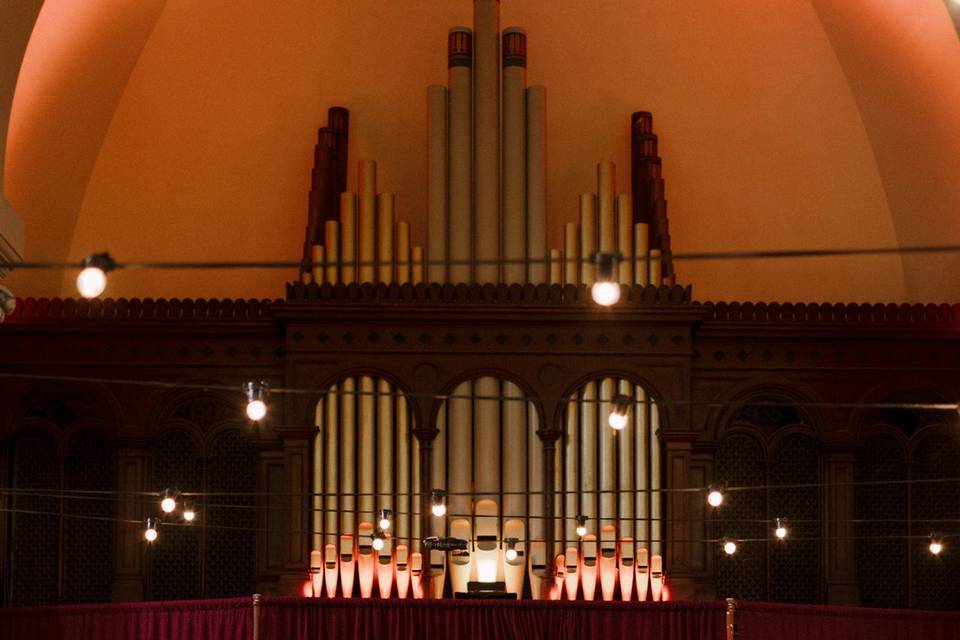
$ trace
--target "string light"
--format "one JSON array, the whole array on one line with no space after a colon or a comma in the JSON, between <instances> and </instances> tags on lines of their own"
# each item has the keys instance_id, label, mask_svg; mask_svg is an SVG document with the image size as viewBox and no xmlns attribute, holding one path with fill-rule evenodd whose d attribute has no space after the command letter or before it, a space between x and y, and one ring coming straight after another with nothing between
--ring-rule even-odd
<instances>
[{"instance_id":1,"label":"string light","mask_svg":"<svg viewBox=\"0 0 960 640\"><path fill-rule=\"evenodd\" d=\"M782 519L778 517L776 520L776 527L774 532L776 537L781 540L783 540L788 536L788 531Z\"/></svg>"},{"instance_id":2,"label":"string light","mask_svg":"<svg viewBox=\"0 0 960 640\"><path fill-rule=\"evenodd\" d=\"M578 515L576 518L577 523L576 532L577 536L581 538L586 535L587 531L586 525L588 518L584 515Z\"/></svg>"},{"instance_id":3,"label":"string light","mask_svg":"<svg viewBox=\"0 0 960 640\"><path fill-rule=\"evenodd\" d=\"M372 534L372 546L374 550L379 551L383 549L384 545L384 533L379 529Z\"/></svg>"},{"instance_id":4,"label":"string light","mask_svg":"<svg viewBox=\"0 0 960 640\"><path fill-rule=\"evenodd\" d=\"M96 298L105 290L108 272L117 268L117 264L107 252L103 252L86 257L83 262L83 268L77 278L77 289L81 296L88 299Z\"/></svg>"},{"instance_id":5,"label":"string light","mask_svg":"<svg viewBox=\"0 0 960 640\"><path fill-rule=\"evenodd\" d=\"M166 489L161 494L160 508L163 512L168 514L174 512L177 506L176 493L170 489Z\"/></svg>"},{"instance_id":6,"label":"string light","mask_svg":"<svg viewBox=\"0 0 960 640\"><path fill-rule=\"evenodd\" d=\"M712 507L717 508L721 506L724 500L724 495L719 487L715 485L710 485L708 488L707 501L708 505Z\"/></svg>"},{"instance_id":7,"label":"string light","mask_svg":"<svg viewBox=\"0 0 960 640\"><path fill-rule=\"evenodd\" d=\"M380 516L379 525L381 530L385 531L389 529L391 524L390 517L392 515L392 511L388 509L380 509Z\"/></svg>"},{"instance_id":8,"label":"string light","mask_svg":"<svg viewBox=\"0 0 960 640\"><path fill-rule=\"evenodd\" d=\"M518 557L518 552L516 548L517 543L519 542L518 538L512 537L505 539L506 546L505 555L505 559L510 562L515 561Z\"/></svg>"},{"instance_id":9,"label":"string light","mask_svg":"<svg viewBox=\"0 0 960 640\"><path fill-rule=\"evenodd\" d=\"M726 555L730 556L734 555L737 551L737 544L734 540L725 538L722 542L723 542L723 550Z\"/></svg>"},{"instance_id":10,"label":"string light","mask_svg":"<svg viewBox=\"0 0 960 640\"><path fill-rule=\"evenodd\" d=\"M196 512L193 506L189 502L184 502L182 515L185 522L190 523L194 521L196 517Z\"/></svg>"},{"instance_id":11,"label":"string light","mask_svg":"<svg viewBox=\"0 0 960 640\"><path fill-rule=\"evenodd\" d=\"M438 518L442 517L446 514L447 510L445 502L445 492L438 489L433 489L431 492L431 497L432 505L431 510L433 515Z\"/></svg>"},{"instance_id":12,"label":"string light","mask_svg":"<svg viewBox=\"0 0 960 640\"><path fill-rule=\"evenodd\" d=\"M258 422L266 416L267 410L266 400L269 392L269 387L267 382L263 381L255 382L251 381L243 384L243 392L247 402L246 409L246 413L249 419L254 422Z\"/></svg>"},{"instance_id":13,"label":"string light","mask_svg":"<svg viewBox=\"0 0 960 640\"><path fill-rule=\"evenodd\" d=\"M144 533L144 538L148 543L152 543L156 541L158 537L158 529L157 531L158 520L152 517L148 517L146 520L146 527Z\"/></svg>"},{"instance_id":14,"label":"string light","mask_svg":"<svg viewBox=\"0 0 960 640\"><path fill-rule=\"evenodd\" d=\"M943 549L942 541L938 536L931 535L929 545L928 547L931 554L935 556L939 556Z\"/></svg>"},{"instance_id":15,"label":"string light","mask_svg":"<svg viewBox=\"0 0 960 640\"><path fill-rule=\"evenodd\" d=\"M596 280L591 287L591 294L593 301L602 306L611 306L619 301L621 293L620 283L616 279L616 266L620 257L618 253L608 252L598 252L593 255L592 259L596 266Z\"/></svg>"},{"instance_id":16,"label":"string light","mask_svg":"<svg viewBox=\"0 0 960 640\"><path fill-rule=\"evenodd\" d=\"M628 423L628 408L631 400L626 394L617 394L612 398L613 408L608 417L608 423L611 428L618 431L626 427Z\"/></svg>"}]
</instances>

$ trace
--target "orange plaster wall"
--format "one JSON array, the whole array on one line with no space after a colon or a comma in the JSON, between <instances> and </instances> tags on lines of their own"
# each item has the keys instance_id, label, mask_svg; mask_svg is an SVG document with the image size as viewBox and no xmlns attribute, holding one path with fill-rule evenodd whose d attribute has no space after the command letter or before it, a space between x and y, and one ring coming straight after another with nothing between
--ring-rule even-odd
<instances>
[{"instance_id":1,"label":"orange plaster wall","mask_svg":"<svg viewBox=\"0 0 960 640\"><path fill-rule=\"evenodd\" d=\"M106 247L119 259L297 259L301 248L313 141L328 106L341 103L351 109L351 160L372 156L380 161L380 188L399 192L399 216L412 222L416 241L425 238L425 87L445 80L446 27L471 22L470 3L295 2L247 4L240 13L233 2L169 0L150 19L128 17L124 60L135 60L121 87L120 70L106 68L91 54L77 75L107 89L76 88L93 93L94 113L58 111L72 128L101 123L99 139L78 143L71 156L56 152L41 161L36 146L56 136L56 127L25 126L16 103L10 138L17 127L21 146L8 156L8 182L15 182L27 221L30 258L56 257L57 250L75 259ZM877 133L864 125L862 100L834 40L854 37L825 30L819 13L805 0L674 3L523 1L503 0L502 25L521 24L528 30L528 80L548 87L550 245L560 247L562 223L576 218L577 193L594 188L595 162L609 158L617 162L623 189L629 172L628 120L631 110L651 109L661 139L674 250L892 245L899 241L883 175L875 158ZM678 272L700 298L831 300L905 300L912 296L899 258L769 263L681 264ZM108 296L278 296L288 272L196 272L188 274L134 272L111 275ZM43 206L50 177L76 156L93 159L84 180L72 175L53 206ZM54 282L22 279L19 295L72 294L72 273ZM54 72L36 62L30 71L41 78ZM939 300L951 290L930 291ZM133 54L135 35L143 51ZM24 66L35 56L32 42Z\"/></svg>"}]
</instances>

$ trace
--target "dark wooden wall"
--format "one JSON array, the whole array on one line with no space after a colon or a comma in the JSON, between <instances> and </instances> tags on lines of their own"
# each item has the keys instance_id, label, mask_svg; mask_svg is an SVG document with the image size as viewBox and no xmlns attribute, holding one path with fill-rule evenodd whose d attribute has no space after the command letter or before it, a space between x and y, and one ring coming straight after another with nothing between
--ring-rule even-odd
<instances>
[{"instance_id":1,"label":"dark wooden wall","mask_svg":"<svg viewBox=\"0 0 960 640\"><path fill-rule=\"evenodd\" d=\"M363 373L386 378L407 393L426 463L441 396L466 379L489 373L514 381L532 397L542 416L545 462L562 432L563 399L585 381L609 374L642 383L662 406L663 481L668 488L701 487L714 480L743 484L837 483L834 487L735 493L720 513L708 513L699 494L671 493L665 502L667 577L675 598L732 596L784 601L957 608L955 591L944 587L960 567L957 552L933 562L919 540L876 541L879 535L926 535L939 518L957 518L957 484L883 489L845 484L862 479L960 477L956 413L861 409L856 402L955 401L960 395L960 306L699 304L691 301L688 287L633 288L615 310L597 310L584 287L303 285L291 285L287 301L175 300L22 300L0 329L0 372L236 386L237 392L119 384L2 379L0 470L6 486L50 489L40 496L0 495L0 577L6 604L176 597L218 597L250 592L293 593L305 579L309 550L308 499L309 490L314 406L324 389L345 376ZM130 496L81 506L57 494L71 488L158 491L170 485L194 491L250 491L248 498L210 498L198 505L206 522L239 529L161 530L165 543L145 548L141 525L70 519L71 512L140 521L155 510L156 500ZM274 396L266 424L254 427L243 421L239 384L252 378L313 393ZM796 539L784 545L753 543L732 559L720 556L718 545L689 541L721 536L760 537L770 534L759 520L788 516ZM52 510L52 516L19 512Z\"/></svg>"}]
</instances>

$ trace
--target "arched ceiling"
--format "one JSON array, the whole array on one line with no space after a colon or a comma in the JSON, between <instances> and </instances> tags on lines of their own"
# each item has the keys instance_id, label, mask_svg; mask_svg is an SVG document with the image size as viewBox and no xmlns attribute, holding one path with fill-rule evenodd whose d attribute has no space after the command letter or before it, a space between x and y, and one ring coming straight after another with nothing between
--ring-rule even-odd
<instances>
[{"instance_id":1,"label":"arched ceiling","mask_svg":"<svg viewBox=\"0 0 960 640\"><path fill-rule=\"evenodd\" d=\"M107 248L119 259L299 259L314 138L329 105L351 108L351 159L378 158L381 188L399 192L401 217L413 222L415 239L425 238L426 84L445 82L446 27L471 21L471 2L382 3L376 0L248 3L241 12L229 0L46 1L27 49L11 112L4 187L8 198L27 222L27 259L74 259ZM807 0L700 2L502 0L502 25L523 24L529 36L528 80L548 86L548 212L551 246L560 246L562 223L576 218L577 193L593 188L595 161L616 160L623 189L629 170L628 118L632 110L651 109L661 144L675 251L960 243L960 185L949 173L960 164L960 134L950 117L960 111L960 44L942 0ZM699 298L846 301L957 300L960 287L939 275L960 265L960 257L682 264L677 269ZM291 274L276 272L127 273L112 275L108 296L277 296ZM19 295L73 295L72 274L19 273L8 278Z\"/></svg>"}]
</instances>

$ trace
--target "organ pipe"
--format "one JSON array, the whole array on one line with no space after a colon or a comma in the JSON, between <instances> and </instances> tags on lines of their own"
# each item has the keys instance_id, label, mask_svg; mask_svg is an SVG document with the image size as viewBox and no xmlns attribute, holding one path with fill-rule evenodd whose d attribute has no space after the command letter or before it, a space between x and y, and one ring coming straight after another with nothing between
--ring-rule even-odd
<instances>
[{"instance_id":1,"label":"organ pipe","mask_svg":"<svg viewBox=\"0 0 960 640\"><path fill-rule=\"evenodd\" d=\"M357 226L357 194L350 192L343 192L340 197L340 209L341 213L340 224L340 255L342 264L340 274L342 281L346 283L355 282L357 274L356 268Z\"/></svg>"},{"instance_id":2,"label":"organ pipe","mask_svg":"<svg viewBox=\"0 0 960 640\"><path fill-rule=\"evenodd\" d=\"M320 597L323 593L323 561L322 552L318 551L312 551L310 555L310 570L312 593L313 597Z\"/></svg>"},{"instance_id":3,"label":"organ pipe","mask_svg":"<svg viewBox=\"0 0 960 640\"><path fill-rule=\"evenodd\" d=\"M576 600L578 591L580 585L579 574L579 567L580 561L577 546L567 546L564 556L564 589L568 600Z\"/></svg>"},{"instance_id":4,"label":"organ pipe","mask_svg":"<svg viewBox=\"0 0 960 640\"><path fill-rule=\"evenodd\" d=\"M452 589L454 593L461 593L466 592L468 583L471 579L471 566L473 558L470 550L475 545L470 543L467 550L452 550L449 555L449 569ZM470 521L462 518L458 518L450 521L450 536L470 541L473 540L473 533Z\"/></svg>"},{"instance_id":5,"label":"organ pipe","mask_svg":"<svg viewBox=\"0 0 960 640\"><path fill-rule=\"evenodd\" d=\"M547 562L546 545L542 540L538 540L535 535L531 534L531 540L529 546L530 551L529 556L529 580L532 599L536 600L547 599L547 588L546 581L548 577L547 571L548 567Z\"/></svg>"},{"instance_id":6,"label":"organ pipe","mask_svg":"<svg viewBox=\"0 0 960 640\"><path fill-rule=\"evenodd\" d=\"M662 597L663 581L662 556L655 554L650 556L650 587L651 599L656 602L661 601Z\"/></svg>"},{"instance_id":7,"label":"organ pipe","mask_svg":"<svg viewBox=\"0 0 960 640\"><path fill-rule=\"evenodd\" d=\"M595 599L598 572L597 549L597 539L595 534L588 534L583 537L582 544L582 550L580 568L581 577L580 575L581 584L584 600L591 601Z\"/></svg>"},{"instance_id":8,"label":"organ pipe","mask_svg":"<svg viewBox=\"0 0 960 640\"><path fill-rule=\"evenodd\" d=\"M566 415L565 444L564 485L564 534L562 538L568 544L577 538L575 517L581 513L579 509L579 450L578 423L577 419L578 403L574 401L570 401L567 406Z\"/></svg>"},{"instance_id":9,"label":"organ pipe","mask_svg":"<svg viewBox=\"0 0 960 640\"><path fill-rule=\"evenodd\" d=\"M411 475L410 466L410 460L411 452L407 402L404 397L400 396L396 398L396 414L395 427L397 444L396 449L397 461L395 467L397 479L398 493L396 502L395 533L399 545L409 543L410 539L410 525L418 520L411 512L413 503L417 502L418 496L412 495L417 493L418 485L416 481L417 475Z\"/></svg>"},{"instance_id":10,"label":"organ pipe","mask_svg":"<svg viewBox=\"0 0 960 640\"><path fill-rule=\"evenodd\" d=\"M527 473L526 486L530 493L528 500L528 506L530 517L527 522L530 540L544 540L546 527L543 518L545 514L545 502L548 498L543 495L544 487L544 477L543 450L541 440L537 434L539 419L535 408L531 403L527 408L528 415L527 424L523 426L527 433L527 458L526 467ZM539 558L542 569L546 568L547 555L544 547L543 552ZM505 506L505 513L512 515L518 513ZM505 460L504 467L510 468ZM555 514L563 513L556 510ZM532 548L529 555L533 556ZM556 488L562 486L558 484Z\"/></svg>"},{"instance_id":11,"label":"organ pipe","mask_svg":"<svg viewBox=\"0 0 960 640\"><path fill-rule=\"evenodd\" d=\"M662 522L661 518L662 510L661 504L662 496L660 492L661 486L660 478L661 474L660 467L660 445L658 433L660 427L659 408L650 401L650 437L649 448L650 470L650 501L651 535L650 545L651 553L659 556L662 548Z\"/></svg>"},{"instance_id":12,"label":"organ pipe","mask_svg":"<svg viewBox=\"0 0 960 640\"><path fill-rule=\"evenodd\" d=\"M338 428L339 424L338 420L340 397L337 393L337 386L333 385L326 398L325 406L326 410L324 427L325 443L325 478L324 489L327 493L325 499L325 527L326 533L325 540L326 544L336 544L338 501L338 450ZM352 396L347 400L352 403Z\"/></svg>"},{"instance_id":13,"label":"organ pipe","mask_svg":"<svg viewBox=\"0 0 960 640\"><path fill-rule=\"evenodd\" d=\"M373 282L375 278L374 262L376 257L375 250L376 168L376 162L372 160L360 160L358 171L358 265L359 282Z\"/></svg>"},{"instance_id":14,"label":"organ pipe","mask_svg":"<svg viewBox=\"0 0 960 640\"><path fill-rule=\"evenodd\" d=\"M497 398L500 394L500 386L495 378L484 376L474 382L476 398L474 408L477 428L474 439L474 464L477 495L483 497L499 498L500 482L501 443L500 438L500 403Z\"/></svg>"},{"instance_id":15,"label":"organ pipe","mask_svg":"<svg viewBox=\"0 0 960 640\"><path fill-rule=\"evenodd\" d=\"M384 546L380 551L376 552L377 566L377 581L380 598L386 599L391 597L394 578L394 567L392 554L393 548L393 538L388 536L384 540Z\"/></svg>"},{"instance_id":16,"label":"organ pipe","mask_svg":"<svg viewBox=\"0 0 960 640\"><path fill-rule=\"evenodd\" d=\"M637 520L636 537L638 543L646 547L649 540L649 488L649 446L650 438L646 394L644 389L638 385L634 388L636 425L635 450L635 486L636 492L635 497L636 503L635 516Z\"/></svg>"},{"instance_id":17,"label":"organ pipe","mask_svg":"<svg viewBox=\"0 0 960 640\"><path fill-rule=\"evenodd\" d=\"M632 597L635 574L634 540L630 537L621 537L619 544L618 563L619 561L619 573L618 577L620 589L621 600L626 601L630 601Z\"/></svg>"},{"instance_id":18,"label":"organ pipe","mask_svg":"<svg viewBox=\"0 0 960 640\"><path fill-rule=\"evenodd\" d=\"M475 579L480 582L494 582L501 579L500 552L500 535L498 523L498 512L497 503L491 499L482 499L477 501L475 508L475 531L476 541L475 545L474 572Z\"/></svg>"},{"instance_id":19,"label":"organ pipe","mask_svg":"<svg viewBox=\"0 0 960 640\"><path fill-rule=\"evenodd\" d=\"M616 527L611 524L601 528L599 564L599 578L601 589L601 596L604 601L609 601L613 600L618 574L617 559Z\"/></svg>"},{"instance_id":20,"label":"organ pipe","mask_svg":"<svg viewBox=\"0 0 960 640\"><path fill-rule=\"evenodd\" d=\"M311 275L314 282L320 283L324 282L324 247L319 245L313 245L311 249L311 263L312 261Z\"/></svg>"},{"instance_id":21,"label":"organ pipe","mask_svg":"<svg viewBox=\"0 0 960 640\"><path fill-rule=\"evenodd\" d=\"M356 562L356 544L354 536L350 534L343 534L340 538L340 558L339 567L341 591L341 596L345 598L349 598L353 596L355 578ZM352 530L352 525L351 528L346 530Z\"/></svg>"},{"instance_id":22,"label":"organ pipe","mask_svg":"<svg viewBox=\"0 0 960 640\"><path fill-rule=\"evenodd\" d=\"M359 474L358 478L359 496L359 510L358 514L363 524L373 522L375 507L374 495L375 461L376 457L374 413L375 399L373 394L375 389L373 378L363 375L360 379L360 394L358 398L359 408ZM361 539L361 546L366 543Z\"/></svg>"},{"instance_id":23,"label":"organ pipe","mask_svg":"<svg viewBox=\"0 0 960 640\"><path fill-rule=\"evenodd\" d=\"M644 546L637 547L636 564L636 588L638 595L638 600L642 602L646 601L649 588L649 554L648 549Z\"/></svg>"},{"instance_id":24,"label":"organ pipe","mask_svg":"<svg viewBox=\"0 0 960 640\"><path fill-rule=\"evenodd\" d=\"M499 0L474 0L474 85L473 89L474 101L474 229L475 256L477 261L475 279L479 283L498 282L498 265L491 262L499 260L500 216L500 127L499 120L500 108L499 99L500 91Z\"/></svg>"},{"instance_id":25,"label":"organ pipe","mask_svg":"<svg viewBox=\"0 0 960 640\"><path fill-rule=\"evenodd\" d=\"M448 258L448 160L447 156L448 130L447 114L448 92L446 87L439 85L431 85L428 89L428 238L427 246L430 263L428 267L428 282L446 282L448 277L446 262ZM406 281L402 275L398 273L398 278L402 283Z\"/></svg>"},{"instance_id":26,"label":"organ pipe","mask_svg":"<svg viewBox=\"0 0 960 640\"><path fill-rule=\"evenodd\" d=\"M621 267L617 270L620 284L630 285L634 283L635 270L634 243L632 217L632 200L630 194L618 194L616 201L617 225L617 249L621 256Z\"/></svg>"},{"instance_id":27,"label":"organ pipe","mask_svg":"<svg viewBox=\"0 0 960 640\"><path fill-rule=\"evenodd\" d=\"M637 223L634 227L634 249L635 261L634 265L635 271L634 279L636 284L641 285L645 285L650 284L649 261L649 244L648 225L645 223Z\"/></svg>"},{"instance_id":28,"label":"organ pipe","mask_svg":"<svg viewBox=\"0 0 960 640\"><path fill-rule=\"evenodd\" d=\"M394 226L396 195L392 193L382 193L377 198L377 281L388 284L394 281Z\"/></svg>"},{"instance_id":29,"label":"organ pipe","mask_svg":"<svg viewBox=\"0 0 960 640\"><path fill-rule=\"evenodd\" d=\"M409 593L411 573L409 563L409 550L407 545L402 544L398 544L396 548L395 581L397 590L397 594L400 599L406 599Z\"/></svg>"},{"instance_id":30,"label":"organ pipe","mask_svg":"<svg viewBox=\"0 0 960 640\"><path fill-rule=\"evenodd\" d=\"M335 220L328 220L325 224L325 256L326 262L325 281L334 284L338 282L338 263L340 259L339 252L339 222Z\"/></svg>"},{"instance_id":31,"label":"organ pipe","mask_svg":"<svg viewBox=\"0 0 960 640\"><path fill-rule=\"evenodd\" d=\"M526 267L523 261L527 253L527 223L526 164L527 160L526 109L526 35L522 29L508 28L503 33L503 93L502 116L503 145L502 158L502 229L503 255L506 261L503 267L503 280L508 283L521 283L526 281Z\"/></svg>"},{"instance_id":32,"label":"organ pipe","mask_svg":"<svg viewBox=\"0 0 960 640\"><path fill-rule=\"evenodd\" d=\"M449 212L448 216L449 258L458 263L449 265L449 280L454 283L465 283L473 280L469 262L472 257L472 244L471 231L473 227L472 183L473 175L473 150L472 33L468 28L456 27L450 31L448 39L449 134L449 153L448 157L449 177Z\"/></svg>"},{"instance_id":33,"label":"organ pipe","mask_svg":"<svg viewBox=\"0 0 960 640\"><path fill-rule=\"evenodd\" d=\"M528 281L537 284L545 282L547 277L546 265L542 261L547 257L546 244L546 92L543 86L534 85L526 89L527 162L526 166L527 210L527 255L532 261L528 266ZM555 280L551 272L550 283L560 283L559 273ZM551 254L551 268L554 262Z\"/></svg>"},{"instance_id":34,"label":"organ pipe","mask_svg":"<svg viewBox=\"0 0 960 640\"><path fill-rule=\"evenodd\" d=\"M312 479L312 483L314 495L311 499L313 534L311 538L312 549L317 550L322 548L324 540L323 535L325 524L325 503L322 495L316 495L324 492L325 469L324 450L325 443L324 432L324 427L326 423L324 419L324 409L326 402L322 398L318 403L316 409L316 416L317 432L314 437L313 444L313 457L314 461Z\"/></svg>"},{"instance_id":35,"label":"organ pipe","mask_svg":"<svg viewBox=\"0 0 960 640\"><path fill-rule=\"evenodd\" d=\"M422 581L423 559L422 554L418 552L413 552L410 557L410 576L411 584L410 588L415 599L423 599L425 594L425 589Z\"/></svg>"},{"instance_id":36,"label":"organ pipe","mask_svg":"<svg viewBox=\"0 0 960 640\"><path fill-rule=\"evenodd\" d=\"M361 598L371 598L376 570L376 557L377 553L372 546L373 524L366 522L360 522L358 529L357 562L357 575Z\"/></svg>"},{"instance_id":37,"label":"organ pipe","mask_svg":"<svg viewBox=\"0 0 960 640\"><path fill-rule=\"evenodd\" d=\"M580 266L580 284L592 285L595 279L595 266L589 257L597 251L597 236L596 195L588 193L580 194L580 249L579 253L581 261Z\"/></svg>"},{"instance_id":38,"label":"organ pipe","mask_svg":"<svg viewBox=\"0 0 960 640\"><path fill-rule=\"evenodd\" d=\"M377 502L375 509L385 509L394 510L393 498L394 480L394 448L393 433L395 429L393 410L393 400L390 384L384 380L378 380L376 402L377 406L376 417L376 432L375 447L377 466Z\"/></svg>"},{"instance_id":39,"label":"organ pipe","mask_svg":"<svg viewBox=\"0 0 960 640\"><path fill-rule=\"evenodd\" d=\"M401 222L397 225L396 262L396 281L402 284L411 282L411 257L410 234L410 225L406 222Z\"/></svg>"},{"instance_id":40,"label":"organ pipe","mask_svg":"<svg viewBox=\"0 0 960 640\"><path fill-rule=\"evenodd\" d=\"M573 284L575 285L580 283L580 264L581 260L580 253L580 231L578 223L566 223L565 228L564 274L563 284Z\"/></svg>"},{"instance_id":41,"label":"organ pipe","mask_svg":"<svg viewBox=\"0 0 960 640\"><path fill-rule=\"evenodd\" d=\"M336 544L329 543L324 546L324 580L327 596L332 598L336 596L338 577L338 562Z\"/></svg>"},{"instance_id":42,"label":"organ pipe","mask_svg":"<svg viewBox=\"0 0 960 640\"><path fill-rule=\"evenodd\" d=\"M355 437L356 414L355 410L356 386L353 378L346 378L342 384L344 395L341 420L343 424L354 428L344 428L341 435L340 488L340 513L341 517L340 526L340 531L352 534L355 530L355 520L356 506L354 494L356 490L355 479L356 472L355 457L357 450L357 445ZM351 546L346 552L352 558L352 541ZM341 545L341 557L346 553Z\"/></svg>"},{"instance_id":43,"label":"organ pipe","mask_svg":"<svg viewBox=\"0 0 960 640\"><path fill-rule=\"evenodd\" d=\"M599 226L599 250L603 252L613 252L616 248L616 234L615 225L616 219L614 210L615 202L615 165L611 162L602 162L597 164L597 210Z\"/></svg>"},{"instance_id":44,"label":"organ pipe","mask_svg":"<svg viewBox=\"0 0 960 640\"><path fill-rule=\"evenodd\" d=\"M599 454L600 496L600 517L601 534L604 526L615 524L617 512L616 481L617 460L615 446L620 434L605 425L607 413L612 410L611 402L616 393L616 381L606 377L599 383L599 403L591 407L595 415L599 413L596 417L599 434ZM623 433L624 438L628 437Z\"/></svg>"},{"instance_id":45,"label":"organ pipe","mask_svg":"<svg viewBox=\"0 0 960 640\"><path fill-rule=\"evenodd\" d=\"M597 415L597 396L595 383L588 383L584 388L582 394L583 401L580 406L580 471L579 475L580 489L581 514L586 516L592 524L598 519L597 506Z\"/></svg>"}]
</instances>

